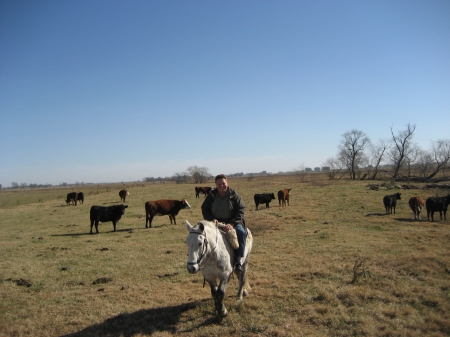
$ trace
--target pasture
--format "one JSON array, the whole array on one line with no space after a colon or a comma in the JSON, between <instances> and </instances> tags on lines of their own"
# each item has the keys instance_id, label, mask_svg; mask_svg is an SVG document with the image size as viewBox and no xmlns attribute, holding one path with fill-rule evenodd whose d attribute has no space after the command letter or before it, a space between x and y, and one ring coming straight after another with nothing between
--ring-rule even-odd
<instances>
[{"instance_id":1,"label":"pasture","mask_svg":"<svg viewBox=\"0 0 450 337\"><path fill-rule=\"evenodd\" d=\"M171 336L450 336L450 220L427 222L425 210L420 221L415 221L407 202L411 196L418 195L424 198L437 195L435 190L402 190L395 214L386 215L382 198L399 190L369 190L367 181L329 181L323 174L311 174L301 179L296 175L247 178L229 178L229 185L240 194L246 205L246 221L253 234L254 243L250 261L249 280L252 290L242 302L236 301L237 280L232 278L227 289L225 304L230 314L221 320L213 316L214 308L208 285L204 288L201 274L190 275L186 269L187 252L185 218L193 224L202 219L200 207L204 197L195 198L194 184L143 183L88 185L75 188L0 192L1 235L0 240L0 336L110 336L114 337ZM171 225L168 216L154 217L153 228L145 229L144 202L161 198L186 199L193 208L179 211L176 225ZM128 189L127 208L114 233L112 223L99 223L99 234L90 235L89 209L92 205L107 206L121 204L118 192L123 188ZM274 193L283 188L291 188L290 206L278 207L278 200L272 200L269 207L255 210L254 193ZM84 191L86 203L76 206L65 206L66 193Z\"/></svg>"}]
</instances>

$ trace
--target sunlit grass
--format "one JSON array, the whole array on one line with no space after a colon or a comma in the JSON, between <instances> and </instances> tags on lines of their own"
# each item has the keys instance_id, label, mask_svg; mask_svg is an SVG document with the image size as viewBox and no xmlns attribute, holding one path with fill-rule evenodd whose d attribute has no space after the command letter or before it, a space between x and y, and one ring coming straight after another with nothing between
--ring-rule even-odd
<instances>
[{"instance_id":1,"label":"sunlit grass","mask_svg":"<svg viewBox=\"0 0 450 337\"><path fill-rule=\"evenodd\" d=\"M230 315L221 321L213 316L213 304L208 286L204 288L201 274L191 275L186 272L185 218L194 222L201 219L200 207L204 198L195 199L194 185L158 184L122 184L78 189L85 192L85 205L65 206L65 190L46 191L36 190L0 193L1 240L0 245L0 336L167 336L171 335L196 336L348 336L415 336L419 335L442 336L450 334L450 257L448 247L450 240L450 221L415 221L407 204L408 196L418 194L425 198L434 193L423 190L404 190L395 215L385 215L382 199L386 191L370 191L364 182L328 181L324 175L310 175L301 180L295 176L256 177L250 181L244 178L229 178L230 186L239 192L247 205L246 220L255 237L249 274L252 291L242 302L236 301L237 283L233 278L228 286L225 303ZM126 203L128 207L114 234L111 223L100 223L98 235L90 235L89 209L91 205L112 205L121 203L117 192L124 187L131 191ZM155 217L153 229L145 229L144 202L161 198L188 199L192 209L179 211L176 225L171 225L168 216ZM277 199L272 201L269 208L256 210L253 201L254 193L275 193L282 188L291 188L291 206L279 208ZM20 279L30 281L31 287L17 285ZM98 278L105 278L109 282L93 284Z\"/></svg>"}]
</instances>

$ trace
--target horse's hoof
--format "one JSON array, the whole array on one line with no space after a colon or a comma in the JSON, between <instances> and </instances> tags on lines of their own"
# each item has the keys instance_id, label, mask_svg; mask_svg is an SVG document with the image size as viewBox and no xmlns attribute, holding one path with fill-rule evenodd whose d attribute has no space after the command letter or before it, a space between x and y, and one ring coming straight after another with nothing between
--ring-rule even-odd
<instances>
[{"instance_id":1,"label":"horse's hoof","mask_svg":"<svg viewBox=\"0 0 450 337\"><path fill-rule=\"evenodd\" d=\"M225 318L228 314L227 309L223 309L225 310L221 312L216 311L216 316L220 318Z\"/></svg>"}]
</instances>

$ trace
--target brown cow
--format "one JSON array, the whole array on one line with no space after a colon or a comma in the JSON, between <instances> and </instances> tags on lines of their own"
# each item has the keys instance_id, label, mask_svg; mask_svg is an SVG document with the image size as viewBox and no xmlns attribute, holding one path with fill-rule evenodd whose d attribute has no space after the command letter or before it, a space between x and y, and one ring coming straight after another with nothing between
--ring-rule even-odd
<instances>
[{"instance_id":1,"label":"brown cow","mask_svg":"<svg viewBox=\"0 0 450 337\"><path fill-rule=\"evenodd\" d=\"M73 201L76 207L77 204L78 196L77 192L70 192L72 193L68 193L67 196L66 201L67 205L71 205L69 204Z\"/></svg>"},{"instance_id":2,"label":"brown cow","mask_svg":"<svg viewBox=\"0 0 450 337\"><path fill-rule=\"evenodd\" d=\"M196 198L199 198L199 194L202 193L206 196L213 188L211 187L195 187Z\"/></svg>"},{"instance_id":3,"label":"brown cow","mask_svg":"<svg viewBox=\"0 0 450 337\"><path fill-rule=\"evenodd\" d=\"M172 225L172 219L174 224L176 224L175 217L181 209L190 209L191 207L188 202L184 199L180 200L176 200L162 199L163 200L149 201L145 203L146 219L146 224L145 228L152 228L152 221L154 216L156 215L160 216L165 215L169 215L170 221Z\"/></svg>"},{"instance_id":4,"label":"brown cow","mask_svg":"<svg viewBox=\"0 0 450 337\"><path fill-rule=\"evenodd\" d=\"M125 202L126 200L126 196L130 195L128 194L130 193L126 190L120 190L119 193L119 195L121 199L121 201Z\"/></svg>"},{"instance_id":5,"label":"brown cow","mask_svg":"<svg viewBox=\"0 0 450 337\"><path fill-rule=\"evenodd\" d=\"M279 190L278 193L279 206L286 206L286 202L288 206L289 204L289 200L290 192L291 188L289 189L287 189Z\"/></svg>"},{"instance_id":6,"label":"brown cow","mask_svg":"<svg viewBox=\"0 0 450 337\"><path fill-rule=\"evenodd\" d=\"M414 196L409 199L409 205L412 210L413 211L415 220L420 220L420 214L422 210L425 205L425 200L418 196Z\"/></svg>"}]
</instances>

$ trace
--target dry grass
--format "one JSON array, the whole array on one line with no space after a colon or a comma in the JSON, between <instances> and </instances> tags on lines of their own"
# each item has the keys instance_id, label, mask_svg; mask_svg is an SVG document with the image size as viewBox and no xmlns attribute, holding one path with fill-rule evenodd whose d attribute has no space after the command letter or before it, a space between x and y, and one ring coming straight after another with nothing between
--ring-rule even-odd
<instances>
[{"instance_id":1,"label":"dry grass","mask_svg":"<svg viewBox=\"0 0 450 337\"><path fill-rule=\"evenodd\" d=\"M256 177L250 182L243 178L230 179L229 184L240 193L247 206L246 214L247 222L255 237L249 275L252 291L243 302L236 301L237 282L233 279L228 288L226 300L229 316L221 321L214 317L212 300L201 276L188 274L185 266L187 249L184 241L187 233L182 220L200 221L202 197L196 200L193 185L158 184L127 184L130 194L127 200L129 207L114 234L111 223L100 224L100 235L89 235L89 209L91 205L111 205L120 203L118 192L124 185L90 186L75 189L85 192L85 205L66 206L64 200L69 189L5 192L0 193L1 242L0 247L0 336L7 336L202 336L407 336L445 336L450 334L450 220L437 222L415 221L407 203L409 197L417 194L425 198L436 193L424 190L404 190L397 207L397 214L385 215L381 197L391 192L368 190L366 182L328 181L323 175L309 175L302 180L294 176ZM193 209L180 211L177 225L171 225L168 216L154 218L154 229L145 229L144 203L148 200L184 197L188 199ZM252 198L255 193L276 192L282 188L291 188L291 205L282 209L275 200L269 208L256 211ZM93 283L101 278L108 283Z\"/></svg>"}]
</instances>

